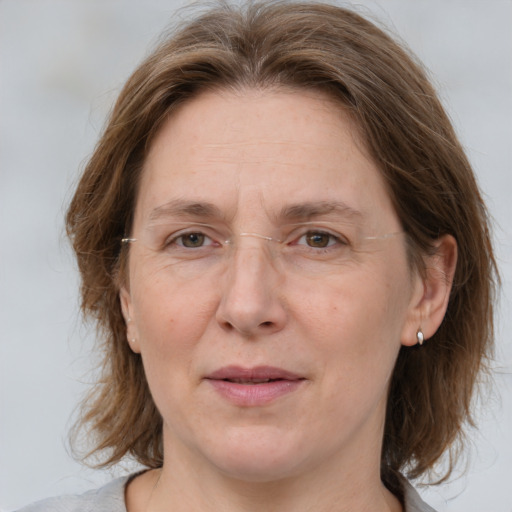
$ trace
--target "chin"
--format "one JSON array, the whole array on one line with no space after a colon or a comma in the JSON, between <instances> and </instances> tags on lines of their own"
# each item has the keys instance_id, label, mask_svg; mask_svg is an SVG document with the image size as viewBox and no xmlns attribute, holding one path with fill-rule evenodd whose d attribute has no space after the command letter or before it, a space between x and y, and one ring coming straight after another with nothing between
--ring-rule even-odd
<instances>
[{"instance_id":1,"label":"chin","mask_svg":"<svg viewBox=\"0 0 512 512\"><path fill-rule=\"evenodd\" d=\"M300 472L305 463L304 454L298 445L294 446L289 437L283 438L283 434L278 437L267 436L254 432L253 435L230 436L230 441L228 445L217 446L214 450L209 452L209 459L221 473L233 479L251 482L270 482L280 480L295 475Z\"/></svg>"}]
</instances>

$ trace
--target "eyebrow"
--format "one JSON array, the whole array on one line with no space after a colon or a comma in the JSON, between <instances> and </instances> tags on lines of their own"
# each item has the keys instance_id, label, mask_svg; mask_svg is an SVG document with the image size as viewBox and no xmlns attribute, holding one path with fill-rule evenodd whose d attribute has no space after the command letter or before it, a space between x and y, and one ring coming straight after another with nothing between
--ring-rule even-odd
<instances>
[{"instance_id":1,"label":"eyebrow","mask_svg":"<svg viewBox=\"0 0 512 512\"><path fill-rule=\"evenodd\" d=\"M206 202L189 201L181 199L175 199L153 209L149 216L149 220L153 221L168 217L187 217L210 218L216 217L220 218L224 217L220 209L212 203Z\"/></svg>"},{"instance_id":2,"label":"eyebrow","mask_svg":"<svg viewBox=\"0 0 512 512\"><path fill-rule=\"evenodd\" d=\"M293 204L284 206L277 217L278 219L288 221L305 221L325 215L334 214L353 219L360 219L364 216L361 212L341 201L312 201ZM149 221L155 221L164 218L187 218L194 217L204 219L224 219L225 216L219 207L209 202L190 201L182 199L174 199L152 210L149 216Z\"/></svg>"},{"instance_id":3,"label":"eyebrow","mask_svg":"<svg viewBox=\"0 0 512 512\"><path fill-rule=\"evenodd\" d=\"M303 221L324 215L332 214L341 215L348 218L361 219L363 216L362 212L353 208L342 201L314 201L294 204L283 207L280 213L280 217L287 220L298 220Z\"/></svg>"}]
</instances>

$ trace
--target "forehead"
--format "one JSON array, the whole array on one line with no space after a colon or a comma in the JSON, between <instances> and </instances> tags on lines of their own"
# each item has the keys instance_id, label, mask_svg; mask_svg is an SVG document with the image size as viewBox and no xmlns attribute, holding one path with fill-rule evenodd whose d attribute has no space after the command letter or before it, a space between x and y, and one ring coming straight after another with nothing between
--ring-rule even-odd
<instances>
[{"instance_id":1,"label":"forehead","mask_svg":"<svg viewBox=\"0 0 512 512\"><path fill-rule=\"evenodd\" d=\"M144 165L136 213L147 218L165 209L165 205L178 201L213 204L228 217L234 218L248 208L253 214L256 210L276 213L304 203L345 204L347 212L353 210L371 218L372 213L393 213L389 197L379 170L366 153L360 141L357 128L341 106L325 95L315 91L248 90L239 92L217 91L204 93L179 108L166 122L154 140Z\"/></svg>"}]
</instances>

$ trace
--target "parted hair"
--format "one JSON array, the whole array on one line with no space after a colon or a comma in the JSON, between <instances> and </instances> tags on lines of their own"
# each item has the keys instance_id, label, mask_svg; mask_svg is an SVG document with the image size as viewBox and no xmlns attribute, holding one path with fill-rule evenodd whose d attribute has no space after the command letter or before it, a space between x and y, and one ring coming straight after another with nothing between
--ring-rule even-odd
<instances>
[{"instance_id":1,"label":"parted hair","mask_svg":"<svg viewBox=\"0 0 512 512\"><path fill-rule=\"evenodd\" d=\"M156 132L177 107L206 89L299 88L323 91L344 106L359 128L363 141L386 181L393 204L407 236L411 264L423 272L423 256L432 253L436 239L445 234L453 235L458 244L458 261L446 316L437 333L422 346L401 348L390 385L381 459L382 480L393 490L399 471L415 478L430 471L445 452L451 455L442 475L448 476L464 439L464 427L472 424L472 405L481 372L486 372L493 345L493 302L498 278L490 239L488 215L470 165L425 70L403 46L381 28L352 11L332 4L270 1L240 5L218 4L203 9L164 38L127 80L108 119L102 135L82 175L66 216L67 230L79 263L83 314L97 322L103 360L101 377L83 402L77 430L85 429L92 444L89 454L99 455L100 465L113 465L128 455L151 469L163 464L162 419L152 399L140 357L129 348L118 293L126 275L127 250L120 241L130 231L142 166Z\"/></svg>"}]
</instances>

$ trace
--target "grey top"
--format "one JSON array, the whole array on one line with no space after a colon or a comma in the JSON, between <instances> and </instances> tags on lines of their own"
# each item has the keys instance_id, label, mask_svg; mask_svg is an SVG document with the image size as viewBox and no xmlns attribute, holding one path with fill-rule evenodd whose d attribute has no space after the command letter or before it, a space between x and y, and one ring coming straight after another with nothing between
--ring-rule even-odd
<instances>
[{"instance_id":1,"label":"grey top","mask_svg":"<svg viewBox=\"0 0 512 512\"><path fill-rule=\"evenodd\" d=\"M105 486L98 489L89 491L84 494L78 495L64 496L47 499L28 506L17 512L127 512L125 504L124 493L126 485L134 475L131 475L114 480ZM424 503L415 489L408 482L404 482L404 494L405 512L436 512L431 507Z\"/></svg>"}]
</instances>

